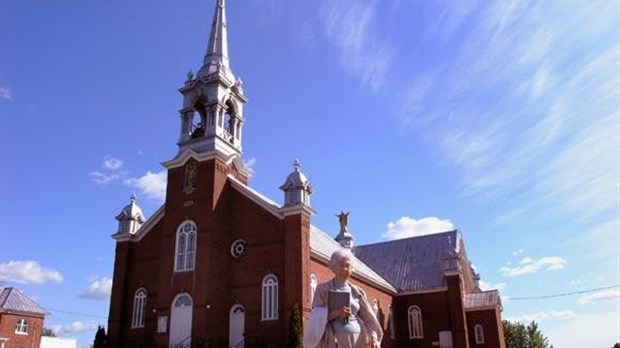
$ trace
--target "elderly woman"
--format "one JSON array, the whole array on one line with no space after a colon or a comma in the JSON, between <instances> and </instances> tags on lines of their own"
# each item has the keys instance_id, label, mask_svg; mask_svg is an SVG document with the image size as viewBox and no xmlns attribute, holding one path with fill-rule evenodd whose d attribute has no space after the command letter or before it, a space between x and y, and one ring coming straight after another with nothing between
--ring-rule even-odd
<instances>
[{"instance_id":1,"label":"elderly woman","mask_svg":"<svg viewBox=\"0 0 620 348\"><path fill-rule=\"evenodd\" d=\"M334 274L334 278L327 282L318 285L315 292L312 313L304 337L304 348L379 348L383 333L380 325L373 313L364 291L349 282L352 271L352 264L353 256L349 250L341 249L332 254L329 266ZM349 306L343 306L329 310L329 302L330 292L340 292L349 294Z\"/></svg>"}]
</instances>

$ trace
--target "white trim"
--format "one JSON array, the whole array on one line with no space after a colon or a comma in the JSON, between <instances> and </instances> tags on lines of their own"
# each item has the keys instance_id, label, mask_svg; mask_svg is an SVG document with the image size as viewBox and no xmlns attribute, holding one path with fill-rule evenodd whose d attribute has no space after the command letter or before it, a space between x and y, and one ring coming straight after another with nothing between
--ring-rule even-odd
<instances>
[{"instance_id":1,"label":"white trim","mask_svg":"<svg viewBox=\"0 0 620 348\"><path fill-rule=\"evenodd\" d=\"M261 321L276 320L278 319L279 303L279 282L277 277L273 274L267 274L263 279L261 283Z\"/></svg>"},{"instance_id":2,"label":"white trim","mask_svg":"<svg viewBox=\"0 0 620 348\"><path fill-rule=\"evenodd\" d=\"M161 205L158 209L150 218L146 220L144 224L133 234L127 233L116 233L111 236L118 242L130 241L133 242L138 242L164 217L165 205Z\"/></svg>"},{"instance_id":3,"label":"white trim","mask_svg":"<svg viewBox=\"0 0 620 348\"><path fill-rule=\"evenodd\" d=\"M423 323L422 316L422 312L420 307L416 305L409 306L407 311L408 325L409 339L417 339L424 338Z\"/></svg>"},{"instance_id":4,"label":"white trim","mask_svg":"<svg viewBox=\"0 0 620 348\"><path fill-rule=\"evenodd\" d=\"M146 312L147 298L148 294L145 288L141 287L134 293L133 305L132 310L132 322L131 329L138 328L144 328L145 324L145 316ZM139 297L139 295L143 295Z\"/></svg>"},{"instance_id":5,"label":"white trim","mask_svg":"<svg viewBox=\"0 0 620 348\"><path fill-rule=\"evenodd\" d=\"M283 214L281 214L279 205L248 186L242 183L236 178L230 174L227 176L231 183L231 186L239 192L269 212L276 217L280 219L284 218Z\"/></svg>"},{"instance_id":6,"label":"white trim","mask_svg":"<svg viewBox=\"0 0 620 348\"><path fill-rule=\"evenodd\" d=\"M485 342L484 328L483 327L481 324L478 324L474 325L474 331L475 343L478 344L484 344Z\"/></svg>"},{"instance_id":7,"label":"white trim","mask_svg":"<svg viewBox=\"0 0 620 348\"><path fill-rule=\"evenodd\" d=\"M444 292L448 291L448 287L446 286L441 286L443 287L429 288L425 289L408 291L404 292L400 292L397 294L398 296L417 295L423 294L440 292Z\"/></svg>"}]
</instances>

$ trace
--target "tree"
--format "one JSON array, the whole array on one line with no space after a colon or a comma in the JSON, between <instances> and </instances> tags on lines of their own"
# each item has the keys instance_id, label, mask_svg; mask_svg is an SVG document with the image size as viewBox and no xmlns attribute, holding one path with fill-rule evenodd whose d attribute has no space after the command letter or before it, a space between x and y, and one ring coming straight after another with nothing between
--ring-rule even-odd
<instances>
[{"instance_id":1,"label":"tree","mask_svg":"<svg viewBox=\"0 0 620 348\"><path fill-rule=\"evenodd\" d=\"M610 348L620 348L620 341L619 343L615 343L613 347Z\"/></svg>"},{"instance_id":2,"label":"tree","mask_svg":"<svg viewBox=\"0 0 620 348\"><path fill-rule=\"evenodd\" d=\"M297 303L295 303L291 314L289 326L289 336L288 341L287 348L303 348L303 332L301 316L299 306Z\"/></svg>"},{"instance_id":3,"label":"tree","mask_svg":"<svg viewBox=\"0 0 620 348\"><path fill-rule=\"evenodd\" d=\"M98 326L98 329L95 336L94 342L92 347L95 348L107 348L108 346L107 335L103 326Z\"/></svg>"},{"instance_id":4,"label":"tree","mask_svg":"<svg viewBox=\"0 0 620 348\"><path fill-rule=\"evenodd\" d=\"M550 345L547 338L541 333L536 322L532 321L529 325L525 326L524 324L516 322L515 323L506 320L502 321L506 343L507 348L553 348L553 345Z\"/></svg>"},{"instance_id":5,"label":"tree","mask_svg":"<svg viewBox=\"0 0 620 348\"><path fill-rule=\"evenodd\" d=\"M50 329L44 327L42 332L42 336L52 337L56 337L56 334L52 331L54 330Z\"/></svg>"}]
</instances>

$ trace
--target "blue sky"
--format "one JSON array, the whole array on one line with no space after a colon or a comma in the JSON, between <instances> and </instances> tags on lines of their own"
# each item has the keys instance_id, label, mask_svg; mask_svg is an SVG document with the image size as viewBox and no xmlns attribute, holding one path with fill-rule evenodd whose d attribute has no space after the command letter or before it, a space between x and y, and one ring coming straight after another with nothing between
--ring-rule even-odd
<instances>
[{"instance_id":1,"label":"blue sky","mask_svg":"<svg viewBox=\"0 0 620 348\"><path fill-rule=\"evenodd\" d=\"M513 320L535 320L556 347L607 347L620 340L620 304L619 285L620 175L620 74L619 5L617 1L536 1L298 0L228 0L229 53L233 72L242 78L249 101L245 108L244 159L255 171L250 186L274 200L282 202L281 186L296 157L313 185L314 224L335 236L339 227L335 214L342 209L350 212L349 225L358 245L459 227L465 238L468 254L487 288L499 288L504 298L504 317ZM97 324L106 324L115 245L110 235L118 228L114 219L134 191L147 217L164 201L165 173L160 163L175 157L179 128L180 93L187 71L200 69L213 12L213 1L60 1L0 0L0 282L18 287L51 310L45 324L63 336L78 338L80 348L92 343ZM521 298L581 293L542 299Z\"/></svg>"}]
</instances>

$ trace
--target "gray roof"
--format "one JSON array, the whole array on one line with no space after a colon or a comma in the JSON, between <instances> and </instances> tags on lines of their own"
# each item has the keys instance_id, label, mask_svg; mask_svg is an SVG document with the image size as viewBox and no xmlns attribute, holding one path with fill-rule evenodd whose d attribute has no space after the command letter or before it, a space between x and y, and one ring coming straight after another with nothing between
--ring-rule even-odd
<instances>
[{"instance_id":1,"label":"gray roof","mask_svg":"<svg viewBox=\"0 0 620 348\"><path fill-rule=\"evenodd\" d=\"M37 315L46 315L50 313L47 310L25 295L17 289L12 287L5 288L0 288L0 312L16 311L30 313Z\"/></svg>"},{"instance_id":2,"label":"gray roof","mask_svg":"<svg viewBox=\"0 0 620 348\"><path fill-rule=\"evenodd\" d=\"M480 309L492 307L501 306L501 299L498 290L491 290L489 291L485 291L483 292L466 294L464 297L464 305L465 309L469 309L473 310L476 309Z\"/></svg>"},{"instance_id":3,"label":"gray roof","mask_svg":"<svg viewBox=\"0 0 620 348\"><path fill-rule=\"evenodd\" d=\"M443 257L447 255L460 252L460 234L458 230L451 231L396 240L368 245L356 246L355 255L393 285L398 291L410 291L442 287L446 285L444 271Z\"/></svg>"},{"instance_id":4,"label":"gray roof","mask_svg":"<svg viewBox=\"0 0 620 348\"><path fill-rule=\"evenodd\" d=\"M310 233L310 245L313 255L326 261L330 259L332 253L337 250L342 249L342 246L330 236L315 226L311 224ZM392 292L396 293L396 290L390 283L362 261L357 256L353 262L354 275L373 282Z\"/></svg>"}]
</instances>

